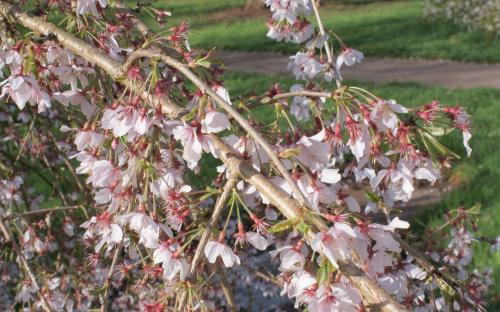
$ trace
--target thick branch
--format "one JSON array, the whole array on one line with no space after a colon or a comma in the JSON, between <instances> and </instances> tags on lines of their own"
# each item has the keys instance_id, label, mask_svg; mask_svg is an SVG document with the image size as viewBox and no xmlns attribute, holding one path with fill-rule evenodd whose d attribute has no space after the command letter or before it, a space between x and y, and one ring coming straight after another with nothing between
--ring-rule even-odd
<instances>
[{"instance_id":1,"label":"thick branch","mask_svg":"<svg viewBox=\"0 0 500 312\"><path fill-rule=\"evenodd\" d=\"M239 112L223 99L215 92L183 63L157 50L137 50L132 54L125 64L124 69L125 70L137 59L142 57L155 58L159 58L168 65L174 68L183 74L199 88L203 93L207 94L231 116L261 147L281 174L299 200L302 206L309 207L308 202L304 195L292 178L290 174L276 154L271 146L250 124Z\"/></svg>"}]
</instances>

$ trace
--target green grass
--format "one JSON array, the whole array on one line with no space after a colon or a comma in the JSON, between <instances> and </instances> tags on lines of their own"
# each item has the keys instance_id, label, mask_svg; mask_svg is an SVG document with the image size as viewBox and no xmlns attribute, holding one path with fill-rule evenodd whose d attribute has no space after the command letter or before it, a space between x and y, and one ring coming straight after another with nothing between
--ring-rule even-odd
<instances>
[{"instance_id":1,"label":"green grass","mask_svg":"<svg viewBox=\"0 0 500 312\"><path fill-rule=\"evenodd\" d=\"M207 22L207 19L211 13L214 13L236 8L243 8L246 0L168 0L164 0L154 4L154 8L170 11L173 15L167 19L167 28L171 27L183 21L189 21L191 27L198 27L202 28ZM140 16L153 30L158 31L162 29L148 14L144 13ZM129 5L133 6L135 2L130 2Z\"/></svg>"},{"instance_id":2,"label":"green grass","mask_svg":"<svg viewBox=\"0 0 500 312\"><path fill-rule=\"evenodd\" d=\"M500 195L500 149L497 145L500 140L500 130L497 125L500 118L500 90L483 88L462 90L450 90L439 87L429 87L411 83L391 83L380 85L352 82L347 82L348 85L362 86L379 96L396 99L399 103L409 107L422 105L436 99L446 105L463 105L473 118L473 137L471 144L473 151L470 159L464 158L456 163L456 171L462 175L466 181L465 185L447 195L440 203L424 211L413 223L414 229L417 233L421 233L424 226L430 224L440 224L444 212L462 205L470 207L477 203L481 203L483 208L479 223L479 235L490 237L497 237L500 226ZM251 74L231 73L226 76L225 84L233 96L240 94L260 94L266 91L274 82L279 82L284 91L293 83L292 79L285 76L262 76ZM495 280L500 281L500 253L492 254L483 246L476 245L474 263L480 268L493 267ZM465 155L459 136L451 138L443 142L461 155ZM495 283L492 287L492 294L500 293L500 283ZM489 309L500 308L498 305L491 305Z\"/></svg>"},{"instance_id":3,"label":"green grass","mask_svg":"<svg viewBox=\"0 0 500 312\"><path fill-rule=\"evenodd\" d=\"M446 59L470 62L500 62L500 40L482 32L469 32L449 22L441 20L429 20L423 17L423 0L410 0L408 1L388 1L354 5L337 4L325 6L322 10L323 19L327 27L341 36L347 44L364 52L367 56L436 59ZM292 44L277 44L265 36L267 29L265 25L268 15L245 19L237 19L231 22L213 22L208 18L209 13L242 6L242 1L233 0L229 1L188 0L188 1L170 1L162 2L161 7L172 10L173 16L172 21L188 20L192 23L191 46L196 47L248 51L270 51L290 54L297 50L297 46ZM160 30L158 26L154 26L155 30Z\"/></svg>"}]
</instances>

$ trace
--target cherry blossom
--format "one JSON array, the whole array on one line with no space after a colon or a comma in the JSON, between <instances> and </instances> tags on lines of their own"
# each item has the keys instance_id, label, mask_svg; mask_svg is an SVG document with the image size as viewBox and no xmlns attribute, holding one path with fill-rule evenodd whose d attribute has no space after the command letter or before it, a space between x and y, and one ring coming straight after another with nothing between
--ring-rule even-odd
<instances>
[{"instance_id":1,"label":"cherry blossom","mask_svg":"<svg viewBox=\"0 0 500 312\"><path fill-rule=\"evenodd\" d=\"M348 66L352 66L357 63L359 63L363 60L364 56L363 53L352 48L344 48L337 58L336 62L336 66L339 70L343 64L347 65Z\"/></svg>"},{"instance_id":2,"label":"cherry blossom","mask_svg":"<svg viewBox=\"0 0 500 312\"><path fill-rule=\"evenodd\" d=\"M235 255L231 248L224 244L216 241L209 241L206 246L204 250L205 255L210 263L215 263L218 257L221 257L225 266L228 267L232 267L235 263L240 265L240 261L239 257Z\"/></svg>"},{"instance_id":3,"label":"cherry blossom","mask_svg":"<svg viewBox=\"0 0 500 312\"><path fill-rule=\"evenodd\" d=\"M76 14L83 15L87 13L91 13L96 16L100 15L97 9L98 4L101 8L105 8L107 5L107 0L77 0Z\"/></svg>"}]
</instances>

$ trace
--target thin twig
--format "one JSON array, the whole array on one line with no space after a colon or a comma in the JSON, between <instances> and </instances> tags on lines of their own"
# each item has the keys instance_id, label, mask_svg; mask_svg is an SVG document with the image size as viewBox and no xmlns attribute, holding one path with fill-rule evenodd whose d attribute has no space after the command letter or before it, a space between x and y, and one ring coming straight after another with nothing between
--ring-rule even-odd
<instances>
[{"instance_id":1,"label":"thin twig","mask_svg":"<svg viewBox=\"0 0 500 312\"><path fill-rule=\"evenodd\" d=\"M283 287L283 283L279 281L280 280L276 277L268 273L267 274L261 271L262 270L261 268L257 269L252 267L246 263L242 263L241 266L250 271L258 277L269 283L272 283L278 286Z\"/></svg>"},{"instance_id":2,"label":"thin twig","mask_svg":"<svg viewBox=\"0 0 500 312\"><path fill-rule=\"evenodd\" d=\"M218 264L217 267L217 272L219 273L221 286L228 305L230 311L235 312L237 311L237 307L235 302L233 293L225 272L225 267L221 266L223 265Z\"/></svg>"},{"instance_id":3,"label":"thin twig","mask_svg":"<svg viewBox=\"0 0 500 312\"><path fill-rule=\"evenodd\" d=\"M315 0L311 0L310 2L311 2L313 9L318 25L320 32L321 36L325 36L326 33L325 30L318 7ZM327 56L328 62L329 64L333 64L333 55L331 50L330 49L328 41L325 41L325 48Z\"/></svg>"},{"instance_id":4,"label":"thin twig","mask_svg":"<svg viewBox=\"0 0 500 312\"><path fill-rule=\"evenodd\" d=\"M43 209L28 211L20 213L11 213L2 218L5 219L9 219L17 217L28 216L37 214L52 213L59 211L72 210L79 209L79 208L83 209L85 208L81 205L75 205L71 206L65 206L55 207Z\"/></svg>"},{"instance_id":5,"label":"thin twig","mask_svg":"<svg viewBox=\"0 0 500 312\"><path fill-rule=\"evenodd\" d=\"M69 159L66 155L60 148L57 144L57 143L53 135L49 132L49 137L50 137L53 144L56 149L61 157L62 157L65 164L75 181L78 188L80 192L84 193L86 191L85 190L79 178L76 173L76 172L71 163Z\"/></svg>"},{"instance_id":6,"label":"thin twig","mask_svg":"<svg viewBox=\"0 0 500 312\"><path fill-rule=\"evenodd\" d=\"M17 244L14 239L12 233L2 220L0 218L0 230L5 237L6 242L10 242L19 259L24 270L28 276L39 297L41 301L42 308L47 312L53 312L43 294L34 274L32 270Z\"/></svg>"},{"instance_id":7,"label":"thin twig","mask_svg":"<svg viewBox=\"0 0 500 312\"><path fill-rule=\"evenodd\" d=\"M301 96L304 97L321 97L328 98L332 97L332 93L330 92L322 92L310 91L304 90L305 91L279 93L273 96L272 99L275 100L284 98Z\"/></svg>"},{"instance_id":8,"label":"thin twig","mask_svg":"<svg viewBox=\"0 0 500 312\"><path fill-rule=\"evenodd\" d=\"M311 0L311 2L321 35L325 37L326 33L317 4L315 0ZM333 53L331 49L330 44L328 40L325 40L325 43L324 43L328 61L328 64L333 68L335 67L333 57ZM338 77L335 77L337 87L341 87L342 84Z\"/></svg>"},{"instance_id":9,"label":"thin twig","mask_svg":"<svg viewBox=\"0 0 500 312\"><path fill-rule=\"evenodd\" d=\"M235 186L238 180L234 177L230 177L227 181L223 188L223 191L218 198L216 203L210 220L205 229L199 242L192 261L191 265L190 274L194 274L199 262L202 258L201 256L207 243L211 233L217 222L219 218L227 200L232 190ZM178 306L182 308L184 305L187 298L187 292L183 292L180 297L178 301L179 302Z\"/></svg>"},{"instance_id":10,"label":"thin twig","mask_svg":"<svg viewBox=\"0 0 500 312\"><path fill-rule=\"evenodd\" d=\"M109 300L109 292L111 280L113 276L115 267L117 263L118 257L121 251L123 240L116 247L116 249L113 256L112 263L105 281L103 286L104 288L103 300L100 311L104 312L108 310L107 308Z\"/></svg>"},{"instance_id":11,"label":"thin twig","mask_svg":"<svg viewBox=\"0 0 500 312\"><path fill-rule=\"evenodd\" d=\"M201 237L193 258L191 265L190 274L194 273L197 267L204 249L207 243L211 233L215 226L222 212L230 193L237 183L238 179L234 177L230 177L224 186L223 191L218 198L213 210L213 212L209 222L206 227Z\"/></svg>"}]
</instances>

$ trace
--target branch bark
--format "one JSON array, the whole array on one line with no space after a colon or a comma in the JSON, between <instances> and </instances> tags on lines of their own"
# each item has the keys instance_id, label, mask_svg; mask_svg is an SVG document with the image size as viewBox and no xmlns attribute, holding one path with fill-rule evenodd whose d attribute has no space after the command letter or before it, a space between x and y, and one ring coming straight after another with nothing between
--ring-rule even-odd
<instances>
[{"instance_id":1,"label":"branch bark","mask_svg":"<svg viewBox=\"0 0 500 312\"><path fill-rule=\"evenodd\" d=\"M174 68L183 74L192 82L204 93L208 95L232 117L255 141L264 151L282 176L289 185L293 192L296 196L303 207L309 207L309 204L305 196L294 181L290 174L271 146L250 124L239 112L223 99L184 64L160 51L140 49L132 53L131 55L124 65L124 71L137 59L142 57L155 58L159 58L168 65Z\"/></svg>"}]
</instances>

